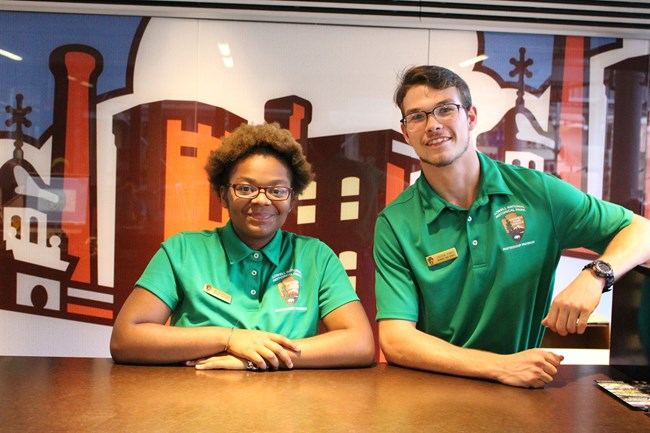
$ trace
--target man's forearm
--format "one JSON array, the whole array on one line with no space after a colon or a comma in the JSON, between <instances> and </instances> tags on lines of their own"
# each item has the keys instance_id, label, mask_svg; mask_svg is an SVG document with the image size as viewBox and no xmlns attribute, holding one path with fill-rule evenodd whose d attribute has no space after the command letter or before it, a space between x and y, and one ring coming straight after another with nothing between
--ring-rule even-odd
<instances>
[{"instance_id":1,"label":"man's forearm","mask_svg":"<svg viewBox=\"0 0 650 433\"><path fill-rule=\"evenodd\" d=\"M379 327L380 343L388 362L412 368L453 375L492 380L514 386L540 388L552 380L563 357L540 349L533 349L509 355L502 355L474 349L458 347L438 338L417 330L410 322L400 321L381 321Z\"/></svg>"},{"instance_id":2,"label":"man's forearm","mask_svg":"<svg viewBox=\"0 0 650 433\"><path fill-rule=\"evenodd\" d=\"M650 258L650 220L644 218L638 215L634 215L632 222L620 231L612 240L601 257L601 259L609 263L613 268L615 277L619 277L639 264L647 262Z\"/></svg>"},{"instance_id":3,"label":"man's forearm","mask_svg":"<svg viewBox=\"0 0 650 433\"><path fill-rule=\"evenodd\" d=\"M491 379L496 380L496 376L490 373L494 369L489 366L495 363L496 354L457 347L443 340L418 330L408 325L404 325L402 329L389 329L390 325L380 322L379 333L382 350L388 362L412 368L462 376Z\"/></svg>"}]
</instances>

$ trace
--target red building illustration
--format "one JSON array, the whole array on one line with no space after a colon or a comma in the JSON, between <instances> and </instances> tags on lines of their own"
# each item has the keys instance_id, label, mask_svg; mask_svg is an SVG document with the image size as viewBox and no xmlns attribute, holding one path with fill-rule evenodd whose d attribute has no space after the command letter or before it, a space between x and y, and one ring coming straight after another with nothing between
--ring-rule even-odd
<instances>
[{"instance_id":1,"label":"red building illustration","mask_svg":"<svg viewBox=\"0 0 650 433\"><path fill-rule=\"evenodd\" d=\"M28 125L25 116L16 116L21 109L19 99L14 114L17 124L14 158L2 165L2 195L0 199L2 218L2 247L0 251L0 264L3 270L3 277L0 283L0 308L54 317L108 324L112 324L114 298L112 288L100 287L97 280L96 159L96 81L102 69L102 56L91 47L70 45L59 47L50 54L50 67L55 78L57 101L55 106L51 140L51 172L39 173L30 162L24 159L23 145L41 148L44 144L24 135L21 125Z\"/></svg>"}]
</instances>

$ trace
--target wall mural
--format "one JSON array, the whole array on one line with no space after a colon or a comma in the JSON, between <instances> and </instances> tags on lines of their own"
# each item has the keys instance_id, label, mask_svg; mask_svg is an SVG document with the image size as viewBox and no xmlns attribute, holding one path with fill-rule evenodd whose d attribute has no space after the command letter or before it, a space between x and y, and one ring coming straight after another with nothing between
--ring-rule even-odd
<instances>
[{"instance_id":1,"label":"wall mural","mask_svg":"<svg viewBox=\"0 0 650 433\"><path fill-rule=\"evenodd\" d=\"M374 263L372 257L374 221L379 211L419 176L418 159L399 133L398 113L391 101L397 74L406 66L431 62L456 69L470 83L479 114L487 119L474 135L479 149L493 158L550 172L584 190L648 215L648 162L645 151L647 143L648 42L590 37L387 29L341 29L318 26L105 16L91 16L0 12L0 48L19 54L23 62L0 56L0 103L4 109L0 132L0 310L110 326L136 280L163 239L181 230L199 230L224 225L229 217L210 188L203 167L210 151L220 146L220 138L244 123L279 122L302 144L316 172L316 180L302 196L283 229L321 238L339 255L370 317L374 317ZM383 39L388 63L364 61L378 57L371 47L359 52L368 31ZM456 54L437 53L429 42L453 40L460 47ZM484 57L469 67L459 71L455 56ZM413 41L411 53L404 50L404 41Z\"/></svg>"}]
</instances>

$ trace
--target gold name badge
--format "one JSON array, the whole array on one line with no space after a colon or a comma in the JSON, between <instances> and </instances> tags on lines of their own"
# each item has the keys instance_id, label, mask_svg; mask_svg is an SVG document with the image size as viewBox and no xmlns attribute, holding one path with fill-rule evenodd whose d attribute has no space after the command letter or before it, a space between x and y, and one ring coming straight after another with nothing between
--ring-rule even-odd
<instances>
[{"instance_id":1,"label":"gold name badge","mask_svg":"<svg viewBox=\"0 0 650 433\"><path fill-rule=\"evenodd\" d=\"M455 248L450 248L450 249L431 255L426 257L426 259L428 266L434 266L440 263L454 259L458 257L458 254Z\"/></svg>"},{"instance_id":2,"label":"gold name badge","mask_svg":"<svg viewBox=\"0 0 650 433\"><path fill-rule=\"evenodd\" d=\"M231 303L232 297L231 295L210 285L211 284L205 284L204 287L204 292L205 292L214 297L220 300L229 304Z\"/></svg>"}]
</instances>

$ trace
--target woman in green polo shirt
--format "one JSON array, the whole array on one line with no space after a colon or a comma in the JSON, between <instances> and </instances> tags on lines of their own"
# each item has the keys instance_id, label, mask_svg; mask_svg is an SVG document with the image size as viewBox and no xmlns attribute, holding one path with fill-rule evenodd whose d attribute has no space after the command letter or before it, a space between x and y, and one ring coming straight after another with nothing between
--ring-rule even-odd
<instances>
[{"instance_id":1,"label":"woman in green polo shirt","mask_svg":"<svg viewBox=\"0 0 650 433\"><path fill-rule=\"evenodd\" d=\"M311 181L313 174L300 146L287 131L273 124L243 125L222 140L222 146L211 153L206 169L212 186L229 212L230 220L224 227L198 232L184 232L168 238L151 260L116 318L110 343L111 354L116 362L157 364L164 363L182 363L200 369L264 369L368 366L374 360L374 340L367 317L342 265L332 250L320 240L280 230L298 197ZM326 331L318 334L321 319Z\"/></svg>"}]
</instances>

